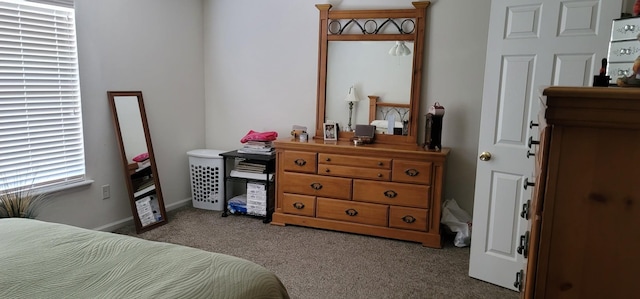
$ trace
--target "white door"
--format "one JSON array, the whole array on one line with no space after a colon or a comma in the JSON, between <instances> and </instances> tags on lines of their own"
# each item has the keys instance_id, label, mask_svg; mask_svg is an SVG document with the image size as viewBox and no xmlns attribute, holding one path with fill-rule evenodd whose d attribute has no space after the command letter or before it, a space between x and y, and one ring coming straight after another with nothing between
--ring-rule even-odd
<instances>
[{"instance_id":1,"label":"white door","mask_svg":"<svg viewBox=\"0 0 640 299\"><path fill-rule=\"evenodd\" d=\"M606 58L612 21L620 16L622 0L492 0L485 71L478 154L488 152L492 157L486 161L478 160L476 178L469 276L514 290L515 274L525 266L525 258L516 252L521 237L528 228L528 221L520 217L522 207L531 197L531 188L524 189L525 179L533 181L534 157L527 158L529 137L538 140L538 130L529 128L529 121L536 123L539 110L539 95L542 87L551 85L590 86L594 74L598 74L602 58ZM535 144L530 151L536 152Z\"/></svg>"}]
</instances>

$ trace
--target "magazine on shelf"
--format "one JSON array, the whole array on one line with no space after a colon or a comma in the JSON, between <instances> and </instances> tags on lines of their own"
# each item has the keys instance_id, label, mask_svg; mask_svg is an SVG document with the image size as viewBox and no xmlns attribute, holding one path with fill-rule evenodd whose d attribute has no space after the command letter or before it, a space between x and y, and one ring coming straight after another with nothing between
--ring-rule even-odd
<instances>
[{"instance_id":1,"label":"magazine on shelf","mask_svg":"<svg viewBox=\"0 0 640 299\"><path fill-rule=\"evenodd\" d=\"M274 155L275 153L276 152L272 148L268 150L257 150L249 148L241 148L236 151L239 153L251 154L268 155Z\"/></svg>"},{"instance_id":2,"label":"magazine on shelf","mask_svg":"<svg viewBox=\"0 0 640 299\"><path fill-rule=\"evenodd\" d=\"M258 173L250 172L240 171L233 169L235 170L231 170L230 175L232 177L260 180L266 180L268 175L268 180L271 181L273 180L273 173L268 174L264 173Z\"/></svg>"}]
</instances>

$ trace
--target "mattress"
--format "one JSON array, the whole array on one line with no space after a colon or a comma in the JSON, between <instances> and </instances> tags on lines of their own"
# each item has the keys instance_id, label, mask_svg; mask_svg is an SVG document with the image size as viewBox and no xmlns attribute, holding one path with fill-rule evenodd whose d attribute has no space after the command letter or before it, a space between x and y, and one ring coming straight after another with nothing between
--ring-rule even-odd
<instances>
[{"instance_id":1,"label":"mattress","mask_svg":"<svg viewBox=\"0 0 640 299\"><path fill-rule=\"evenodd\" d=\"M179 245L145 240L129 236L90 230L67 225L22 218L0 218L0 298L289 298L287 291L277 276L262 266L240 258Z\"/></svg>"}]
</instances>

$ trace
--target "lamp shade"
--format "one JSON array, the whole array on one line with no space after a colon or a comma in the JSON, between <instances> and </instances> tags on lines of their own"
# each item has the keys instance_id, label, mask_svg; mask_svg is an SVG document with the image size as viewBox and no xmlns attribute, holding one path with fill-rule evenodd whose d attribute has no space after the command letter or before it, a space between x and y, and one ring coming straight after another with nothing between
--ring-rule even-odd
<instances>
[{"instance_id":1,"label":"lamp shade","mask_svg":"<svg viewBox=\"0 0 640 299\"><path fill-rule=\"evenodd\" d=\"M354 86L351 86L349 89L348 93L345 99L344 100L348 102L355 102L359 101L355 94L355 90Z\"/></svg>"}]
</instances>

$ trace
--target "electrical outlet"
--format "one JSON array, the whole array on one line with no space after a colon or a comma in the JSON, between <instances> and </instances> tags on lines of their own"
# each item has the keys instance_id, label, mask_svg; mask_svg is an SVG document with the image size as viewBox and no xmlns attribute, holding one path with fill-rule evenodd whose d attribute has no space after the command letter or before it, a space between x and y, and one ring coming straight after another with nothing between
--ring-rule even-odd
<instances>
[{"instance_id":1,"label":"electrical outlet","mask_svg":"<svg viewBox=\"0 0 640 299\"><path fill-rule=\"evenodd\" d=\"M102 199L106 199L110 198L110 185L108 184L102 186Z\"/></svg>"}]
</instances>

